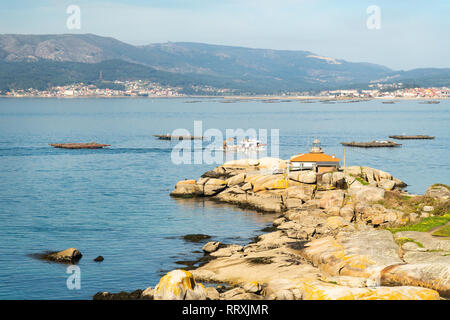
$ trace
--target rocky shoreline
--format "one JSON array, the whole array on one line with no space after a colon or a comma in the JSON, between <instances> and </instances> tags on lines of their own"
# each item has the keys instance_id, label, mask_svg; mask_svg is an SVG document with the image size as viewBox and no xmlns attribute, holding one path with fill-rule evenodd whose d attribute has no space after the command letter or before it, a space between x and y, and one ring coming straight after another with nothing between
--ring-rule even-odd
<instances>
[{"instance_id":1,"label":"rocky shoreline","mask_svg":"<svg viewBox=\"0 0 450 320\"><path fill-rule=\"evenodd\" d=\"M269 299L273 300L372 299L394 300L403 299L441 299L450 297L450 237L443 231L448 229L450 218L450 188L445 185L432 185L423 196L411 195L404 191L405 183L386 172L368 167L347 167L346 170L319 174L312 171L298 171L287 174L273 174L270 168L286 168L286 161L272 158L241 160L228 162L204 174L198 180L184 180L177 183L171 196L186 198L206 197L210 199L266 212L274 212L280 215L273 221L274 231L259 236L255 241L244 246L209 241L203 248L207 262L192 271L174 270L165 275L154 289L150 287L143 291L136 291L129 295L125 293L115 294L98 292L93 299L173 299L252 300ZM228 284L231 288L205 287L197 281ZM423 230L422 225L427 228L438 220L439 226ZM436 230L441 230L440 236L436 236Z\"/></svg>"}]
</instances>

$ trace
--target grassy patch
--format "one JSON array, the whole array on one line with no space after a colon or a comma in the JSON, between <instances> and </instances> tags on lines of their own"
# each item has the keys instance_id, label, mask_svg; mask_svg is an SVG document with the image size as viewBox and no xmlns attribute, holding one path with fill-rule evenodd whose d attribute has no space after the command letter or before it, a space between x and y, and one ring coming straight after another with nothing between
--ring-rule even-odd
<instances>
[{"instance_id":1,"label":"grassy patch","mask_svg":"<svg viewBox=\"0 0 450 320\"><path fill-rule=\"evenodd\" d=\"M434 216L422 219L420 222L413 224L395 228L386 228L390 231L394 233L402 231L415 231L426 232L434 228L445 224L449 221L450 221L450 213L448 213L442 216Z\"/></svg>"},{"instance_id":2,"label":"grassy patch","mask_svg":"<svg viewBox=\"0 0 450 320\"><path fill-rule=\"evenodd\" d=\"M364 185L369 185L369 183L362 178L363 177L352 175L354 174L348 174L352 177L359 182Z\"/></svg>"},{"instance_id":3,"label":"grassy patch","mask_svg":"<svg viewBox=\"0 0 450 320\"><path fill-rule=\"evenodd\" d=\"M356 177L354 178L362 184L365 185L369 185L369 183L360 177Z\"/></svg>"},{"instance_id":4,"label":"grassy patch","mask_svg":"<svg viewBox=\"0 0 450 320\"><path fill-rule=\"evenodd\" d=\"M450 225L448 225L432 233L433 236L448 237L450 237Z\"/></svg>"},{"instance_id":5,"label":"grassy patch","mask_svg":"<svg viewBox=\"0 0 450 320\"><path fill-rule=\"evenodd\" d=\"M450 213L450 200L441 202L430 197L420 196L413 196L403 195L397 192L393 191L386 191L385 195L385 199L377 202L385 207L385 208L399 210L407 214L415 213L420 214L424 206L433 206L433 211L429 214L441 216Z\"/></svg>"},{"instance_id":6,"label":"grassy patch","mask_svg":"<svg viewBox=\"0 0 450 320\"><path fill-rule=\"evenodd\" d=\"M421 248L424 248L423 244L410 238L409 238L403 237L405 238L399 238L396 240L397 244L401 247L403 244L408 242L412 242L416 244Z\"/></svg>"}]
</instances>

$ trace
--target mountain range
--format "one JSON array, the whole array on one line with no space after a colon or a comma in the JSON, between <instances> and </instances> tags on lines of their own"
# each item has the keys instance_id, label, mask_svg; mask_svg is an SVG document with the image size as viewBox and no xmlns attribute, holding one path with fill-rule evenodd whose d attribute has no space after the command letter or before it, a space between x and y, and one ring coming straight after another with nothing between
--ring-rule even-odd
<instances>
[{"instance_id":1,"label":"mountain range","mask_svg":"<svg viewBox=\"0 0 450 320\"><path fill-rule=\"evenodd\" d=\"M257 93L279 93L285 91L304 91L343 88L367 88L368 83L383 82L401 82L411 86L450 86L450 68L415 69L408 71L396 71L381 65L369 63L356 63L324 56L307 51L258 49L229 46L182 42L174 42L136 46L125 43L113 38L87 34L32 35L0 34L0 90L32 87L41 89L51 85L62 85L77 82L90 82L98 80L100 71L104 80L125 80L146 79L165 84L187 88L197 85L236 89L238 92Z\"/></svg>"}]
</instances>

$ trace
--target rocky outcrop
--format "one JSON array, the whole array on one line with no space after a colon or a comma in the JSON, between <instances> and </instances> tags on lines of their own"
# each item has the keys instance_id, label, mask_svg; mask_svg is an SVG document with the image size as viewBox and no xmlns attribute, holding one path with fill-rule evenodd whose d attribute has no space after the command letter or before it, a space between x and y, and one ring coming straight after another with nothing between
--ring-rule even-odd
<instances>
[{"instance_id":1,"label":"rocky outcrop","mask_svg":"<svg viewBox=\"0 0 450 320\"><path fill-rule=\"evenodd\" d=\"M174 192L178 194L209 197L219 201L281 214L273 223L275 231L264 234L246 246L221 244L217 242L209 242L202 248L208 261L191 272L197 280L228 283L233 286L230 290L215 292L211 289L210 299L336 299L439 299L440 295L448 297L449 279L449 240L437 239L429 234L421 232L399 232L395 234L381 228L403 225L412 220L412 213L403 212L403 207L385 206L388 200L403 199L406 194L398 192L407 185L384 171L366 167L349 167L342 171L319 174L312 171L291 172L287 175L272 172L275 167L284 167L285 161L278 159L245 160L231 161L206 173L199 180L179 181ZM446 190L438 187L438 191L430 189L428 196L446 200ZM419 209L429 215L434 213L434 209L420 204Z\"/></svg>"},{"instance_id":2,"label":"rocky outcrop","mask_svg":"<svg viewBox=\"0 0 450 320\"><path fill-rule=\"evenodd\" d=\"M351 209L347 204L364 203L368 204L378 202L384 199L386 190L390 191L399 189L407 185L384 171L366 167L348 167L345 172L341 171L319 174L310 170L291 172L287 175L272 172L286 167L286 161L274 158L264 158L259 160L245 159L230 161L205 173L197 180L184 180L177 183L171 195L175 197L209 197L218 201L230 203L263 211L274 212L283 212L289 210L301 209L307 206L318 206L335 214L345 207L341 213L350 221L352 217Z\"/></svg>"},{"instance_id":3,"label":"rocky outcrop","mask_svg":"<svg viewBox=\"0 0 450 320\"><path fill-rule=\"evenodd\" d=\"M317 180L317 174L314 172L310 170L306 171L291 172L289 175L289 179L302 183L311 184L315 184Z\"/></svg>"}]
</instances>

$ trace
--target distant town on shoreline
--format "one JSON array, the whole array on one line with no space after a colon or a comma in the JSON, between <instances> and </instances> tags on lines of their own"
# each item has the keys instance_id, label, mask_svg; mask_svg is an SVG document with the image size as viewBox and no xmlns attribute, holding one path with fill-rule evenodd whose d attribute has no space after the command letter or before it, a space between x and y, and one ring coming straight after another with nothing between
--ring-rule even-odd
<instances>
[{"instance_id":1,"label":"distant town on shoreline","mask_svg":"<svg viewBox=\"0 0 450 320\"><path fill-rule=\"evenodd\" d=\"M279 95L270 94L262 95L235 93L232 89L222 88L216 88L208 86L200 86L192 89L201 93L197 95L188 94L184 93L182 87L165 86L161 84L145 80L125 81L116 80L111 82L99 82L99 84L89 84L79 83L62 86L53 86L46 90L40 90L31 88L27 89L14 89L4 92L0 92L0 96L9 97L37 97L50 98L55 97L59 98L94 97L188 97L192 96L205 97L211 97L230 96L254 98L261 97L311 98L338 99L347 99L356 98L369 99L374 98L397 99L446 99L450 97L450 87L433 87L425 88L421 87L411 88L404 88L402 83L369 85L370 89L355 89L323 90L319 92L285 92Z\"/></svg>"}]
</instances>

